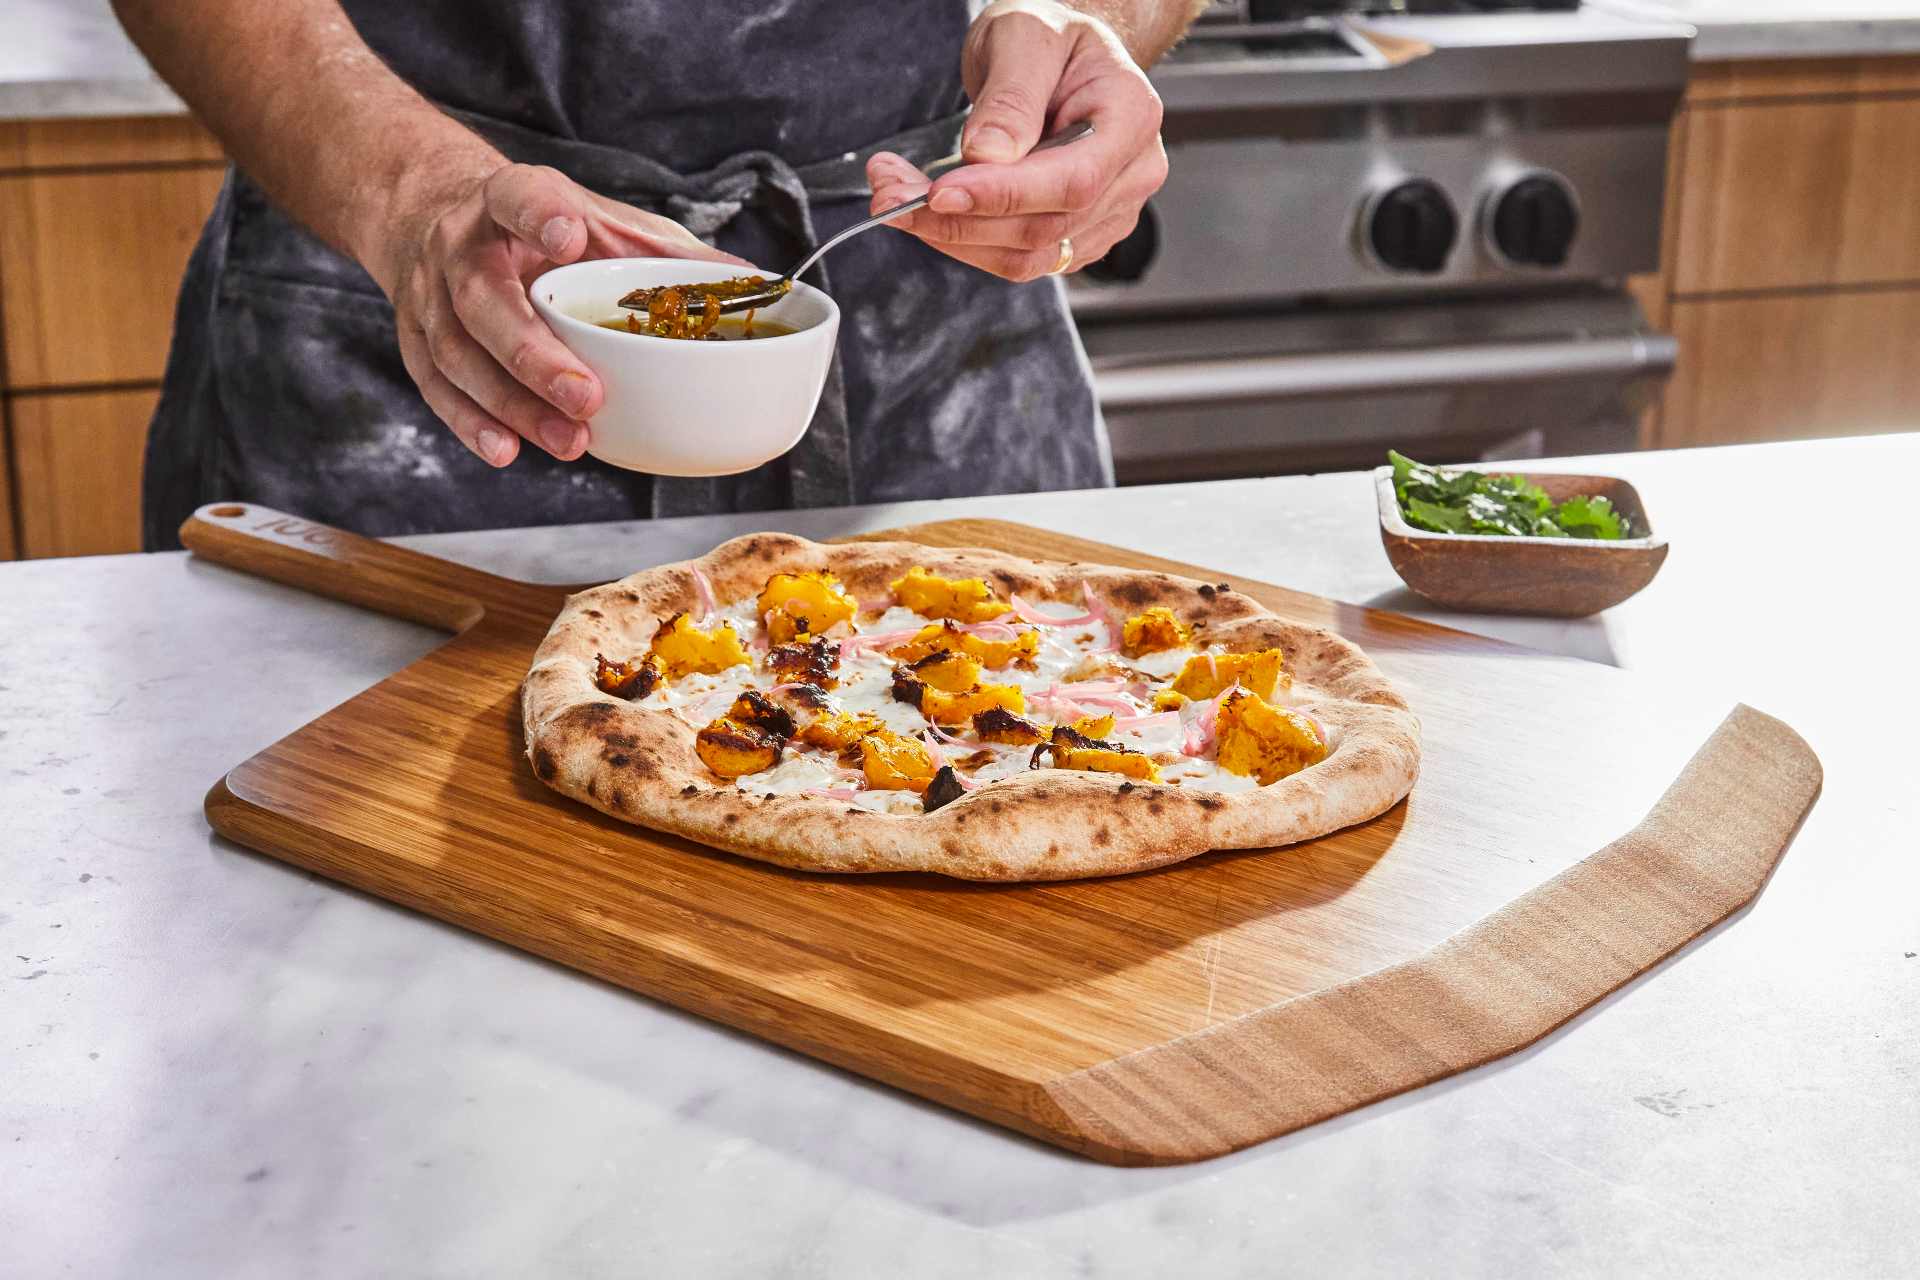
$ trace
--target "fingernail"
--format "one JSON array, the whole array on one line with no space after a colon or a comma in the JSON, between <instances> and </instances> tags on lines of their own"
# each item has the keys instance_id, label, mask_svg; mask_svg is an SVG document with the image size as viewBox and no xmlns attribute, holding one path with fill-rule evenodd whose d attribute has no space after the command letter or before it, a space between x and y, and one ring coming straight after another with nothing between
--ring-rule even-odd
<instances>
[{"instance_id":1,"label":"fingernail","mask_svg":"<svg viewBox=\"0 0 1920 1280\"><path fill-rule=\"evenodd\" d=\"M1016 158L1018 145L1015 139L1003 129L993 125L982 125L969 136L965 149L975 160L987 162L1007 162Z\"/></svg>"},{"instance_id":2,"label":"fingernail","mask_svg":"<svg viewBox=\"0 0 1920 1280\"><path fill-rule=\"evenodd\" d=\"M476 446L478 454L491 465L499 465L502 461L502 454L507 445L507 439L504 433L495 427L481 427L476 436Z\"/></svg>"},{"instance_id":3,"label":"fingernail","mask_svg":"<svg viewBox=\"0 0 1920 1280\"><path fill-rule=\"evenodd\" d=\"M935 192L931 198L929 207L938 213L966 213L973 208L973 197L963 188L949 187Z\"/></svg>"},{"instance_id":4,"label":"fingernail","mask_svg":"<svg viewBox=\"0 0 1920 1280\"><path fill-rule=\"evenodd\" d=\"M567 217L561 216L548 220L541 233L542 244L550 256L557 257L565 251L572 238L573 220Z\"/></svg>"},{"instance_id":5,"label":"fingernail","mask_svg":"<svg viewBox=\"0 0 1920 1280\"><path fill-rule=\"evenodd\" d=\"M566 370L556 377L551 387L553 398L560 406L576 417L583 417L591 392L591 383L583 374Z\"/></svg>"},{"instance_id":6,"label":"fingernail","mask_svg":"<svg viewBox=\"0 0 1920 1280\"><path fill-rule=\"evenodd\" d=\"M578 424L557 420L551 420L539 426L539 434L546 448L556 456L565 459L575 454L584 431Z\"/></svg>"}]
</instances>

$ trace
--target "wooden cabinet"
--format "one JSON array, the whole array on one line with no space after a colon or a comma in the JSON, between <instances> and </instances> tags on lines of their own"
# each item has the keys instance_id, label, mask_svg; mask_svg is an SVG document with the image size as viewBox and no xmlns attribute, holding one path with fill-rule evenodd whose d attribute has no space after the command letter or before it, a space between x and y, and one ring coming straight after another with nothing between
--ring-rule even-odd
<instances>
[{"instance_id":1,"label":"wooden cabinet","mask_svg":"<svg viewBox=\"0 0 1920 1280\"><path fill-rule=\"evenodd\" d=\"M1783 99L1699 105L1692 109L1685 137L1684 186L1680 205L1672 290L1679 295L1892 282L1920 282L1920 96L1843 99Z\"/></svg>"},{"instance_id":2,"label":"wooden cabinet","mask_svg":"<svg viewBox=\"0 0 1920 1280\"><path fill-rule=\"evenodd\" d=\"M29 557L104 554L136 550L140 547L140 483L146 428L159 394L156 388L95 392L60 392L15 396L11 403L12 448L17 486L23 497L18 514L19 554Z\"/></svg>"},{"instance_id":3,"label":"wooden cabinet","mask_svg":"<svg viewBox=\"0 0 1920 1280\"><path fill-rule=\"evenodd\" d=\"M8 389L67 387L159 380L165 363L179 279L222 182L222 170L196 167L32 173L0 180L0 310L4 315Z\"/></svg>"},{"instance_id":4,"label":"wooden cabinet","mask_svg":"<svg viewBox=\"0 0 1920 1280\"><path fill-rule=\"evenodd\" d=\"M1669 318L1682 355L1665 397L1661 444L1668 447L1736 443L1913 429L1920 420L1920 288L1838 289L1801 294L1738 296L1676 302Z\"/></svg>"},{"instance_id":5,"label":"wooden cabinet","mask_svg":"<svg viewBox=\"0 0 1920 1280\"><path fill-rule=\"evenodd\" d=\"M1648 444L1674 446L1868 433L1920 426L1920 148L1920 57L1709 64L1697 67L1674 136L1663 267L1659 280L1641 290L1651 315L1680 340L1679 366L1647 430Z\"/></svg>"},{"instance_id":6,"label":"wooden cabinet","mask_svg":"<svg viewBox=\"0 0 1920 1280\"><path fill-rule=\"evenodd\" d=\"M16 516L14 505L9 450L0 446L0 560L13 559L18 555L16 533ZM5 430L0 422L0 444L4 444Z\"/></svg>"},{"instance_id":7,"label":"wooden cabinet","mask_svg":"<svg viewBox=\"0 0 1920 1280\"><path fill-rule=\"evenodd\" d=\"M189 118L0 122L0 356L4 357L4 428L0 432L0 555L46 556L138 550L140 464L146 423L155 401L171 334L176 294L185 263L220 187L225 167L217 143Z\"/></svg>"}]
</instances>

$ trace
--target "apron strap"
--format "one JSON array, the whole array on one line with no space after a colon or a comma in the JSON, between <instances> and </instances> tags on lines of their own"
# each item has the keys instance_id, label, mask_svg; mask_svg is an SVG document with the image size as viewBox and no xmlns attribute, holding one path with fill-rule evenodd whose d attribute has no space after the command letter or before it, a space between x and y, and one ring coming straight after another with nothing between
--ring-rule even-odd
<instances>
[{"instance_id":1,"label":"apron strap","mask_svg":"<svg viewBox=\"0 0 1920 1280\"><path fill-rule=\"evenodd\" d=\"M618 200L658 210L708 241L748 207L760 209L795 246L798 259L809 255L820 243L812 219L812 201L866 198L865 163L874 152L890 150L923 167L955 150L964 111L903 131L859 150L797 166L764 149L739 153L704 171L684 175L647 156L601 144L543 134L506 121L442 107L518 162L553 166L587 187ZM850 505L856 501L842 369L836 350L810 430L784 458L792 505L800 507ZM722 496L729 478L655 477L651 507L656 518L729 509ZM824 258L808 272L808 283L831 292Z\"/></svg>"}]
</instances>

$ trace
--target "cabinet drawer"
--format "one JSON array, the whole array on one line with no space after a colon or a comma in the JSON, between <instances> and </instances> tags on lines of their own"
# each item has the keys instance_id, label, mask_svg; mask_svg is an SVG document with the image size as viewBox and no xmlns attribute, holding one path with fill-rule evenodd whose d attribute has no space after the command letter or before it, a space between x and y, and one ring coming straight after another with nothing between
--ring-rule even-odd
<instances>
[{"instance_id":1,"label":"cabinet drawer","mask_svg":"<svg viewBox=\"0 0 1920 1280\"><path fill-rule=\"evenodd\" d=\"M0 560L11 560L18 555L15 533L15 508L11 478L10 450L6 446L7 434L0 430Z\"/></svg>"},{"instance_id":2,"label":"cabinet drawer","mask_svg":"<svg viewBox=\"0 0 1920 1280\"><path fill-rule=\"evenodd\" d=\"M190 116L64 118L0 122L0 169L11 170L216 162L224 160L219 143Z\"/></svg>"},{"instance_id":3,"label":"cabinet drawer","mask_svg":"<svg viewBox=\"0 0 1920 1280\"><path fill-rule=\"evenodd\" d=\"M163 370L179 282L188 256L219 190L224 170L209 166L88 172L30 173L0 179L0 294L8 387L41 387L155 381Z\"/></svg>"},{"instance_id":4,"label":"cabinet drawer","mask_svg":"<svg viewBox=\"0 0 1920 1280\"><path fill-rule=\"evenodd\" d=\"M1774 297L1674 301L1669 318L1681 352L1659 422L1659 444L1669 447L1911 430L1920 397L1920 362L1914 358L1914 334L1920 331L1920 289L1876 289Z\"/></svg>"},{"instance_id":5,"label":"cabinet drawer","mask_svg":"<svg viewBox=\"0 0 1920 1280\"><path fill-rule=\"evenodd\" d=\"M140 550L140 485L146 428L158 398L157 388L126 391L45 393L12 397L9 404L21 555L31 557L129 552Z\"/></svg>"},{"instance_id":6,"label":"cabinet drawer","mask_svg":"<svg viewBox=\"0 0 1920 1280\"><path fill-rule=\"evenodd\" d=\"M1920 102L1920 95L1846 100L1752 102L1689 108L1685 119L1683 173L1672 287L1680 295L1775 288L1920 281Z\"/></svg>"}]
</instances>

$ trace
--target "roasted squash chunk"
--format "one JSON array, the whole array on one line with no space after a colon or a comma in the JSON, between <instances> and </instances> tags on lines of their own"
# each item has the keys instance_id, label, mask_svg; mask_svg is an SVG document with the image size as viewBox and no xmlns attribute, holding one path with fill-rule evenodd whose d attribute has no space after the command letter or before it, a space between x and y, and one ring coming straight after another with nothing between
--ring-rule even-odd
<instances>
[{"instance_id":1,"label":"roasted squash chunk","mask_svg":"<svg viewBox=\"0 0 1920 1280\"><path fill-rule=\"evenodd\" d=\"M979 578L949 579L930 574L922 566L912 566L907 573L888 584L901 605L926 617L969 623L990 620L1008 612L1011 606L994 597L991 587Z\"/></svg>"},{"instance_id":2,"label":"roasted squash chunk","mask_svg":"<svg viewBox=\"0 0 1920 1280\"><path fill-rule=\"evenodd\" d=\"M1191 633L1170 609L1164 606L1156 606L1126 620L1123 626L1121 648L1123 653L1132 657L1183 647L1190 643Z\"/></svg>"},{"instance_id":3,"label":"roasted squash chunk","mask_svg":"<svg viewBox=\"0 0 1920 1280\"><path fill-rule=\"evenodd\" d=\"M964 723L980 712L996 707L1017 713L1025 711L1024 694L1019 687L1011 685L983 684L959 693L950 693L929 687L925 688L918 707L927 718L937 724L948 725Z\"/></svg>"},{"instance_id":4,"label":"roasted squash chunk","mask_svg":"<svg viewBox=\"0 0 1920 1280\"><path fill-rule=\"evenodd\" d=\"M1101 739L1113 731L1115 717L1111 712L1103 715L1082 717L1071 722L1070 727L1073 731L1091 739Z\"/></svg>"},{"instance_id":5,"label":"roasted squash chunk","mask_svg":"<svg viewBox=\"0 0 1920 1280\"><path fill-rule=\"evenodd\" d=\"M888 655L898 661L913 662L937 652L947 651L967 654L987 669L1000 669L1014 663L1031 666L1038 653L1039 633L1032 629L1020 631L1014 640L990 640L966 632L949 622L930 624L904 644L890 650Z\"/></svg>"},{"instance_id":6,"label":"roasted squash chunk","mask_svg":"<svg viewBox=\"0 0 1920 1280\"><path fill-rule=\"evenodd\" d=\"M778 763L783 745L783 739L753 725L740 723L729 717L722 717L709 724L696 735L695 752L711 771L724 778L736 778L770 769Z\"/></svg>"},{"instance_id":7,"label":"roasted squash chunk","mask_svg":"<svg viewBox=\"0 0 1920 1280\"><path fill-rule=\"evenodd\" d=\"M724 717L740 724L750 726L781 739L790 738L795 732L794 719L788 711L757 690L745 690L735 699Z\"/></svg>"},{"instance_id":8,"label":"roasted squash chunk","mask_svg":"<svg viewBox=\"0 0 1920 1280\"><path fill-rule=\"evenodd\" d=\"M663 676L658 662L650 655L621 662L610 662L602 655L596 654L595 684L602 691L611 695L631 700L644 699L657 687Z\"/></svg>"},{"instance_id":9,"label":"roasted squash chunk","mask_svg":"<svg viewBox=\"0 0 1920 1280\"><path fill-rule=\"evenodd\" d=\"M995 707L975 714L971 719L975 733L984 742L1023 746L1036 744L1046 739L1048 733L1042 726L1002 708Z\"/></svg>"},{"instance_id":10,"label":"roasted squash chunk","mask_svg":"<svg viewBox=\"0 0 1920 1280\"><path fill-rule=\"evenodd\" d=\"M653 638L650 652L670 678L677 679L693 673L715 674L733 666L749 663L749 657L729 623L708 631L702 631L694 627L687 614L680 612L661 625Z\"/></svg>"},{"instance_id":11,"label":"roasted squash chunk","mask_svg":"<svg viewBox=\"0 0 1920 1280\"><path fill-rule=\"evenodd\" d=\"M756 608L766 622L770 641L776 645L783 645L801 636L822 634L838 623L851 621L857 610L857 602L844 591L833 574L821 570L796 574L774 574L756 600Z\"/></svg>"},{"instance_id":12,"label":"roasted squash chunk","mask_svg":"<svg viewBox=\"0 0 1920 1280\"><path fill-rule=\"evenodd\" d=\"M883 728L859 738L863 770L867 787L878 790L906 790L919 794L925 791L937 772L934 759L923 743Z\"/></svg>"},{"instance_id":13,"label":"roasted squash chunk","mask_svg":"<svg viewBox=\"0 0 1920 1280\"><path fill-rule=\"evenodd\" d=\"M1152 701L1153 711L1160 712L1178 709L1187 704L1190 699L1185 695L1172 689L1165 689L1154 694Z\"/></svg>"},{"instance_id":14,"label":"roasted squash chunk","mask_svg":"<svg viewBox=\"0 0 1920 1280\"><path fill-rule=\"evenodd\" d=\"M863 736L885 731L884 723L874 716L864 713L854 714L835 712L819 716L800 728L796 736L797 740L807 745L835 752L843 752L854 748Z\"/></svg>"},{"instance_id":15,"label":"roasted squash chunk","mask_svg":"<svg viewBox=\"0 0 1920 1280\"><path fill-rule=\"evenodd\" d=\"M1230 695L1219 708L1217 726L1217 763L1228 773L1255 778L1263 787L1325 760L1328 748L1313 725L1304 717L1284 708L1273 707L1256 694L1243 690Z\"/></svg>"},{"instance_id":16,"label":"roasted squash chunk","mask_svg":"<svg viewBox=\"0 0 1920 1280\"><path fill-rule=\"evenodd\" d=\"M1053 767L1072 770L1118 773L1134 779L1151 782L1161 781L1158 769L1152 759L1143 753L1112 743L1090 738L1067 726L1056 726L1048 743L1035 748L1033 763L1037 766L1043 753L1049 757Z\"/></svg>"},{"instance_id":17,"label":"roasted squash chunk","mask_svg":"<svg viewBox=\"0 0 1920 1280\"><path fill-rule=\"evenodd\" d=\"M955 650L940 650L912 663L910 669L914 677L925 686L950 693L969 691L980 682L981 664L970 656Z\"/></svg>"},{"instance_id":18,"label":"roasted squash chunk","mask_svg":"<svg viewBox=\"0 0 1920 1280\"><path fill-rule=\"evenodd\" d=\"M1236 683L1265 699L1272 699L1277 687L1283 688L1291 685L1291 679L1283 670L1284 657L1280 650L1270 648L1251 653L1204 654L1188 659L1172 686L1172 690L1194 700L1212 699Z\"/></svg>"},{"instance_id":19,"label":"roasted squash chunk","mask_svg":"<svg viewBox=\"0 0 1920 1280\"><path fill-rule=\"evenodd\" d=\"M839 645L820 636L815 636L810 639L781 644L771 649L765 659L766 668L783 683L809 684L825 689L836 686L840 650Z\"/></svg>"}]
</instances>

